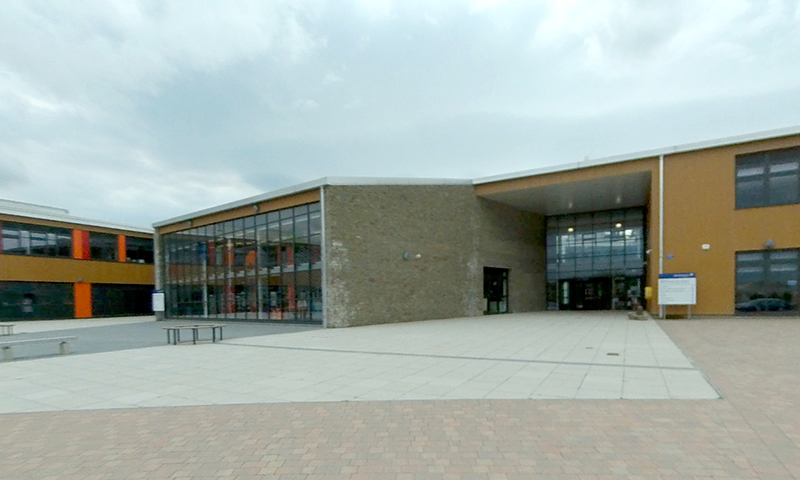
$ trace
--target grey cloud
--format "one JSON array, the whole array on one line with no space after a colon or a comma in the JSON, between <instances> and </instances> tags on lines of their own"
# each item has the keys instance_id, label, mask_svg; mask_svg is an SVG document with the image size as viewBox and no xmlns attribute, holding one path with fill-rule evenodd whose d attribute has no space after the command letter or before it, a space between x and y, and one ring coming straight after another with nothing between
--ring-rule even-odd
<instances>
[{"instance_id":1,"label":"grey cloud","mask_svg":"<svg viewBox=\"0 0 800 480\"><path fill-rule=\"evenodd\" d=\"M52 5L35 10L29 4L12 3L0 13L0 150L13 153L25 170L18 170L13 193L18 199L63 206L84 215L145 224L190 211L315 178L340 175L476 177L558 163L790 125L800 119L800 65L787 61L800 46L800 30L790 13L781 16L756 2L730 13L726 3L601 1L584 4L561 21L553 17L566 2L511 2L476 11L458 2L393 2L387 10L363 10L359 3L319 1L194 5L188 9L182 2L154 1L133 4L98 1L77 7ZM27 108L40 99L59 108ZM600 49L595 57L587 48L587 39Z\"/></svg>"},{"instance_id":2,"label":"grey cloud","mask_svg":"<svg viewBox=\"0 0 800 480\"><path fill-rule=\"evenodd\" d=\"M22 168L18 164L14 166L14 162L9 160L0 158L0 188L11 190L19 189L30 185L30 180Z\"/></svg>"}]
</instances>

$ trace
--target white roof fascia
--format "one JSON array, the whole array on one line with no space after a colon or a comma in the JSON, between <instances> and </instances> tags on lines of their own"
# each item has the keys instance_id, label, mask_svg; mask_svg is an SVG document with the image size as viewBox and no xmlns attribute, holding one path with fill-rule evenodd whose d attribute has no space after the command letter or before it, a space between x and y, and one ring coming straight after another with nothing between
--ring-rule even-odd
<instances>
[{"instance_id":1,"label":"white roof fascia","mask_svg":"<svg viewBox=\"0 0 800 480\"><path fill-rule=\"evenodd\" d=\"M0 199L0 209L13 210L21 211L20 212L56 215L69 215L69 211L66 209L36 204L5 199Z\"/></svg>"},{"instance_id":2,"label":"white roof fascia","mask_svg":"<svg viewBox=\"0 0 800 480\"><path fill-rule=\"evenodd\" d=\"M8 215L23 218L28 218L74 224L80 226L88 226L148 234L154 234L153 228L118 224L99 220L87 219L68 215L48 214L5 208L0 208L0 214Z\"/></svg>"},{"instance_id":3,"label":"white roof fascia","mask_svg":"<svg viewBox=\"0 0 800 480\"><path fill-rule=\"evenodd\" d=\"M472 182L476 185L541 175L568 171L597 166L636 160L674 154L727 146L732 145L795 135L800 135L800 126L794 126L785 128L740 135L718 139L691 143L662 148L612 156L567 163L535 169L513 173L496 175L479 178Z\"/></svg>"},{"instance_id":4,"label":"white roof fascia","mask_svg":"<svg viewBox=\"0 0 800 480\"><path fill-rule=\"evenodd\" d=\"M316 189L325 186L365 186L400 185L472 185L472 180L466 179L405 178L363 177L324 177L318 179L265 193L217 206L194 212L154 223L152 227L156 228L182 222L217 213L259 203Z\"/></svg>"}]
</instances>

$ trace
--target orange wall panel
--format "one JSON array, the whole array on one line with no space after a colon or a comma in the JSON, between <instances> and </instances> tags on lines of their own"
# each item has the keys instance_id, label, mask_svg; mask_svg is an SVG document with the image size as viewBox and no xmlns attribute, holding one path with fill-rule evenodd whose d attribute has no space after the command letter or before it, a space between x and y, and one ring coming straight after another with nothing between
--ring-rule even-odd
<instances>
[{"instance_id":1,"label":"orange wall panel","mask_svg":"<svg viewBox=\"0 0 800 480\"><path fill-rule=\"evenodd\" d=\"M126 241L126 237L123 235L118 235L118 262L127 262Z\"/></svg>"},{"instance_id":2,"label":"orange wall panel","mask_svg":"<svg viewBox=\"0 0 800 480\"><path fill-rule=\"evenodd\" d=\"M84 232L80 230L74 229L72 232L73 259L83 259L83 245L82 236Z\"/></svg>"},{"instance_id":3,"label":"orange wall panel","mask_svg":"<svg viewBox=\"0 0 800 480\"><path fill-rule=\"evenodd\" d=\"M90 259L90 253L89 232L76 229L73 232L73 258L78 259Z\"/></svg>"},{"instance_id":4,"label":"orange wall panel","mask_svg":"<svg viewBox=\"0 0 800 480\"><path fill-rule=\"evenodd\" d=\"M92 299L91 284L87 283L74 283L74 294L75 318L90 318L92 315Z\"/></svg>"}]
</instances>

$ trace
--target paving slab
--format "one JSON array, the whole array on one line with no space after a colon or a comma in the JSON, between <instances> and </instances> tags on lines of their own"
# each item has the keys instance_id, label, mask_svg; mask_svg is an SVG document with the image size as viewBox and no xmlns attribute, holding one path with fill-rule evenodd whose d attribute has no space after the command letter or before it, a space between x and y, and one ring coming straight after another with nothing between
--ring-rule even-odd
<instances>
[{"instance_id":1,"label":"paving slab","mask_svg":"<svg viewBox=\"0 0 800 480\"><path fill-rule=\"evenodd\" d=\"M215 404L395 400L465 399L671 399L718 399L717 392L654 321L631 321L621 314L569 314L541 313L417 322L344 329L303 329L297 332L250 337L242 336L215 343L168 345L48 358L0 364L0 382L6 393L0 399L0 413L29 411L20 399L31 400L30 410L60 410L164 405L185 406ZM100 330L99 338L111 338L116 334L131 338L131 324L82 329L82 336ZM153 322L132 327L159 329Z\"/></svg>"}]
</instances>

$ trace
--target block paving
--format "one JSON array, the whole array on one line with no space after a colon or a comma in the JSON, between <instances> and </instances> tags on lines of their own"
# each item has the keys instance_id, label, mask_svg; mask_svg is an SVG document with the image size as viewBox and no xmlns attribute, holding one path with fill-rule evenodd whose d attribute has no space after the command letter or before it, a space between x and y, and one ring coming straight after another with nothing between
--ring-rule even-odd
<instances>
[{"instance_id":1,"label":"block paving","mask_svg":"<svg viewBox=\"0 0 800 480\"><path fill-rule=\"evenodd\" d=\"M733 479L737 478L800 479L800 318L716 318L660 321L660 325L722 395L720 400L579 400L517 400L499 399L281 403L19 413L0 414L0 479L257 479L265 478L296 479Z\"/></svg>"}]
</instances>

